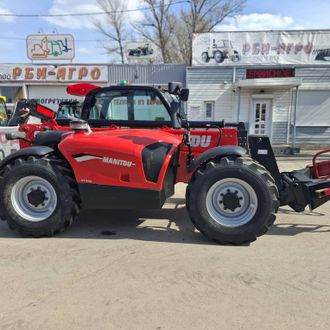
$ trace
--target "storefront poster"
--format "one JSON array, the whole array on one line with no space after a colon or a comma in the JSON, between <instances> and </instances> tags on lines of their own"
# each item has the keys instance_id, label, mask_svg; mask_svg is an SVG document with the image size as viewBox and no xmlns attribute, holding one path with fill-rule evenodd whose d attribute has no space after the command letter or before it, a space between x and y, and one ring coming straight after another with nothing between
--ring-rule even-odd
<instances>
[{"instance_id":1,"label":"storefront poster","mask_svg":"<svg viewBox=\"0 0 330 330\"><path fill-rule=\"evenodd\" d=\"M220 32L195 34L193 38L193 65L266 65L289 64L313 64L317 65L330 64L330 30L314 31L269 31L247 32Z\"/></svg>"},{"instance_id":2,"label":"storefront poster","mask_svg":"<svg viewBox=\"0 0 330 330\"><path fill-rule=\"evenodd\" d=\"M74 41L74 37L70 34L33 34L27 36L26 40L26 44L27 54L28 58L32 60L71 60L75 57Z\"/></svg>"},{"instance_id":3,"label":"storefront poster","mask_svg":"<svg viewBox=\"0 0 330 330\"><path fill-rule=\"evenodd\" d=\"M78 82L89 82L93 83L104 82L108 82L108 65L50 65L6 64L0 64L0 83L13 82L55 82L59 83Z\"/></svg>"},{"instance_id":4,"label":"storefront poster","mask_svg":"<svg viewBox=\"0 0 330 330\"><path fill-rule=\"evenodd\" d=\"M37 101L38 103L56 111L57 111L61 102L74 101L78 101L83 102L84 98L85 97L81 97L68 94L66 91L67 86L53 86L33 85L29 85L27 88L28 97Z\"/></svg>"},{"instance_id":5,"label":"storefront poster","mask_svg":"<svg viewBox=\"0 0 330 330\"><path fill-rule=\"evenodd\" d=\"M125 46L125 50L126 60L130 63L151 63L156 61L160 61L160 55L159 48L153 43L149 41L145 40L143 41L128 41Z\"/></svg>"}]
</instances>

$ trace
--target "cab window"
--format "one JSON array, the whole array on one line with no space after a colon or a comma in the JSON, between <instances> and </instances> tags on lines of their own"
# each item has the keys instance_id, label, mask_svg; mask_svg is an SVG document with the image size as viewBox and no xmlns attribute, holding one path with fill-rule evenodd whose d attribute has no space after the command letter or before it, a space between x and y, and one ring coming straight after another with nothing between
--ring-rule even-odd
<instances>
[{"instance_id":1,"label":"cab window","mask_svg":"<svg viewBox=\"0 0 330 330\"><path fill-rule=\"evenodd\" d=\"M148 121L154 121L156 122L161 121L170 122L171 120L169 113L156 93L149 90L127 90L123 91L115 91L103 92L95 95L94 99L92 101L92 106L89 115L89 119L102 120L125 120Z\"/></svg>"}]
</instances>

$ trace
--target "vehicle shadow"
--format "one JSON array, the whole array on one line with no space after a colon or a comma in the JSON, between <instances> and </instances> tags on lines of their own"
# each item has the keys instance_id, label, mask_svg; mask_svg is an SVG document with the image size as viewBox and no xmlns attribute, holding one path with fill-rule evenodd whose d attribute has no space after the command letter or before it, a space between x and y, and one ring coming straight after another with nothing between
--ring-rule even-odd
<instances>
[{"instance_id":1,"label":"vehicle shadow","mask_svg":"<svg viewBox=\"0 0 330 330\"><path fill-rule=\"evenodd\" d=\"M330 232L330 224L323 224L321 225L317 223L317 218L326 216L325 214L320 212L314 211L311 212L305 211L302 216L315 217L315 223L292 223L286 222L276 223L271 227L267 233L267 235L295 236L304 233L319 233ZM281 207L279 210L278 214L290 215L294 216L299 214L293 210Z\"/></svg>"},{"instance_id":2,"label":"vehicle shadow","mask_svg":"<svg viewBox=\"0 0 330 330\"><path fill-rule=\"evenodd\" d=\"M305 223L296 224L288 223L282 223L280 224L275 224L271 227L267 233L267 235L293 236L295 236L304 233L319 233L330 232L330 225L307 224Z\"/></svg>"},{"instance_id":3,"label":"vehicle shadow","mask_svg":"<svg viewBox=\"0 0 330 330\"><path fill-rule=\"evenodd\" d=\"M218 245L207 239L195 229L190 220L185 207L185 199L181 198L169 198L163 209L159 210L82 210L79 216L72 225L65 232L55 235L53 239L73 238L76 239L128 239L148 241L176 243ZM14 231L9 230L6 222L0 221L0 238L19 238L20 236Z\"/></svg>"},{"instance_id":4,"label":"vehicle shadow","mask_svg":"<svg viewBox=\"0 0 330 330\"><path fill-rule=\"evenodd\" d=\"M167 200L165 207L159 210L82 210L79 216L71 227L64 232L56 235L53 239L63 239L67 238L82 239L129 239L147 241L175 243L217 245L217 244L207 239L195 229L190 220L185 205L185 198L172 198ZM330 232L330 225L282 223L276 223L268 230L267 235L293 236L307 232L313 233ZM16 232L9 230L6 222L0 221L0 238L21 238ZM281 208L279 213L287 214L296 213L293 211ZM325 214L314 212L310 215L321 216ZM249 246L250 244L240 245L243 246Z\"/></svg>"}]
</instances>

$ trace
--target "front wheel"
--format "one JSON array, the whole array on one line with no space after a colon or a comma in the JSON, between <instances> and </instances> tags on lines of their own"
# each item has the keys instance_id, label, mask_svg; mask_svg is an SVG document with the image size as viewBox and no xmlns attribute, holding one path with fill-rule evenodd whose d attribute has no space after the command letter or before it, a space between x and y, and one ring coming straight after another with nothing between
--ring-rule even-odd
<instances>
[{"instance_id":1,"label":"front wheel","mask_svg":"<svg viewBox=\"0 0 330 330\"><path fill-rule=\"evenodd\" d=\"M0 189L0 213L2 220L7 221L10 228L17 231L23 236L31 236L36 237L47 236L51 236L55 233L60 232L70 225L79 213L80 201L78 190L72 171L65 161L60 159L36 158L31 156L27 159L23 158L18 158L11 164L6 166L1 176Z\"/></svg>"},{"instance_id":2,"label":"front wheel","mask_svg":"<svg viewBox=\"0 0 330 330\"><path fill-rule=\"evenodd\" d=\"M188 186L186 196L187 208L191 219L196 228L202 232L205 236L220 243L227 243L240 244L253 241L259 236L263 235L274 222L276 213L279 205L277 188L271 176L264 167L247 157L231 159L226 157L219 159L213 160L202 167L196 172Z\"/></svg>"}]
</instances>

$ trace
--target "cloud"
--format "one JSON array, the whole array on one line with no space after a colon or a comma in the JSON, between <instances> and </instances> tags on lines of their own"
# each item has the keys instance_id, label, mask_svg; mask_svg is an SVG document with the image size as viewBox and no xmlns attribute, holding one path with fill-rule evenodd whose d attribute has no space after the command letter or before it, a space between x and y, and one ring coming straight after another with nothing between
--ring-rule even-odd
<instances>
[{"instance_id":1,"label":"cloud","mask_svg":"<svg viewBox=\"0 0 330 330\"><path fill-rule=\"evenodd\" d=\"M9 23L14 21L15 19L15 17L9 16L0 16L0 22L7 22ZM14 14L11 11L3 7L0 7L0 15L3 14Z\"/></svg>"},{"instance_id":2,"label":"cloud","mask_svg":"<svg viewBox=\"0 0 330 330\"><path fill-rule=\"evenodd\" d=\"M83 13L100 12L102 11L98 5L96 0L53 0L53 3L49 11L49 14L77 13ZM49 22L57 26L72 29L94 29L95 27L94 23L95 19L100 19L106 22L106 15L96 15L94 16L84 16L76 17L72 16L60 17L50 17L44 18ZM131 12L127 13L127 17L128 21L134 21L141 20L143 16L141 10L136 12ZM126 0L127 5L127 9L135 9L141 7L141 0Z\"/></svg>"},{"instance_id":3,"label":"cloud","mask_svg":"<svg viewBox=\"0 0 330 330\"><path fill-rule=\"evenodd\" d=\"M87 55L91 55L95 52L89 48L85 47L80 47L76 49L77 53Z\"/></svg>"},{"instance_id":4,"label":"cloud","mask_svg":"<svg viewBox=\"0 0 330 330\"><path fill-rule=\"evenodd\" d=\"M257 14L259 13L253 13L248 15L239 15L233 18L229 18L225 19L223 24L217 26L216 30L230 31L261 30L270 30L293 29L302 29L303 27L294 24L294 19L289 16L276 15L267 13Z\"/></svg>"}]
</instances>

